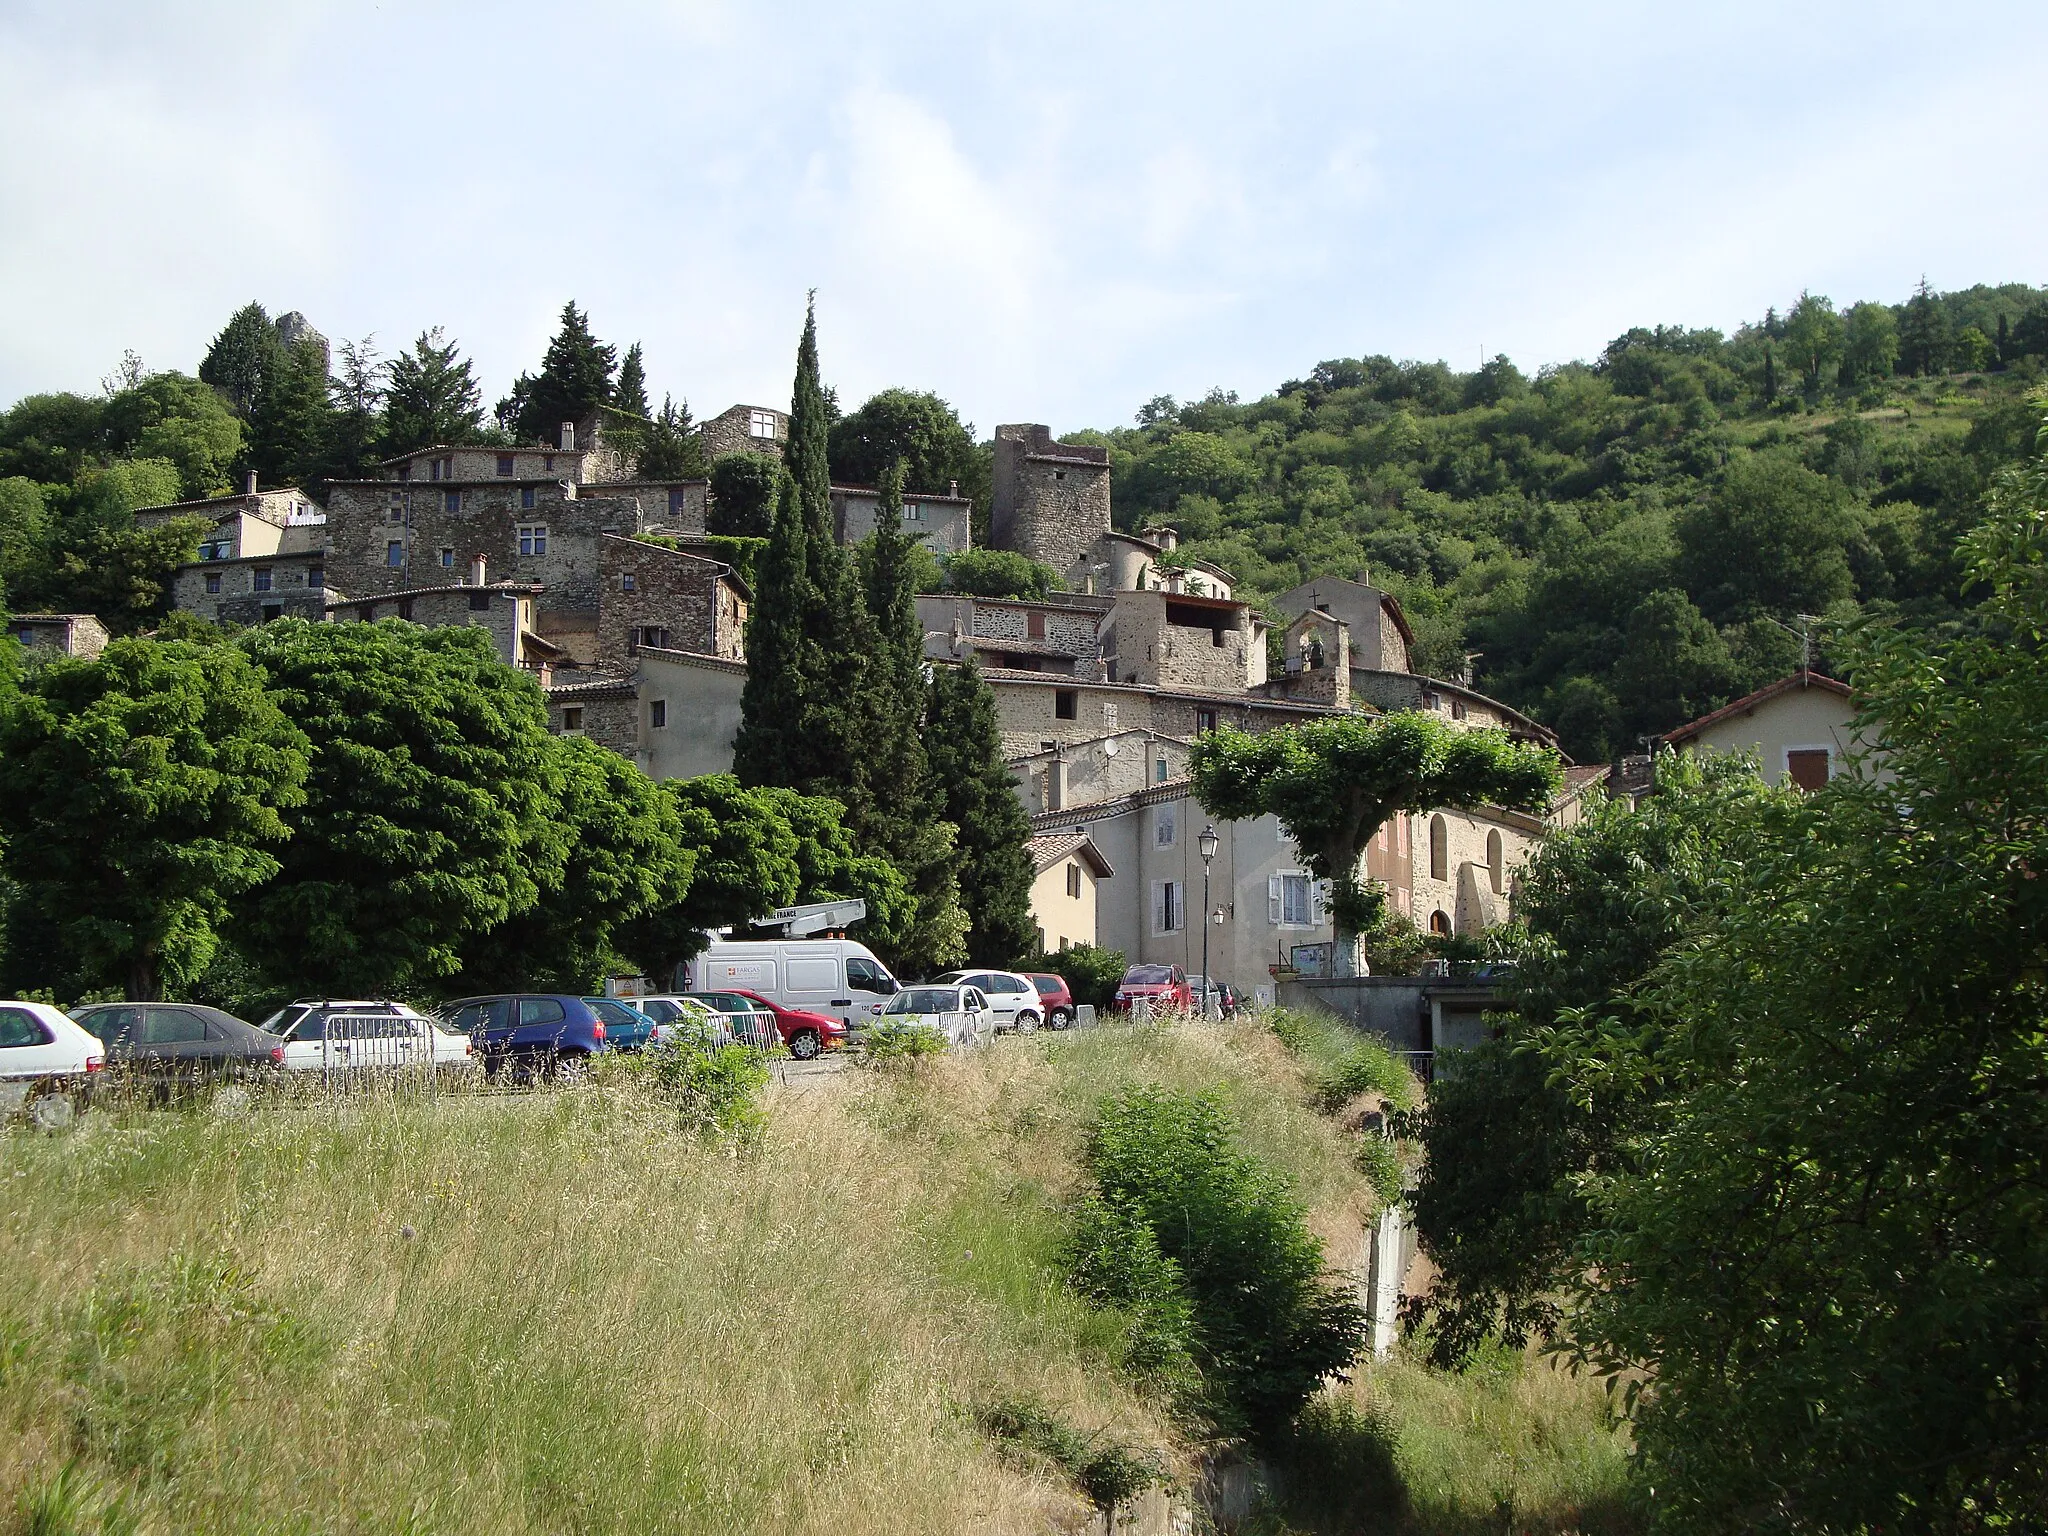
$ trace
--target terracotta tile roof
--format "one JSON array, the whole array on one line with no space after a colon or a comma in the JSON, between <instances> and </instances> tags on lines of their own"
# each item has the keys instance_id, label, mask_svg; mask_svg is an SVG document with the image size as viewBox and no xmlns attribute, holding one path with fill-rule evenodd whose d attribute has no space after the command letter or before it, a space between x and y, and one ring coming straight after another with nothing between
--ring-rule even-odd
<instances>
[{"instance_id":1,"label":"terracotta tile roof","mask_svg":"<svg viewBox=\"0 0 2048 1536\"><path fill-rule=\"evenodd\" d=\"M1819 673L1802 670L1732 702L1726 706L1665 733L1661 739L1668 744L1678 744L1692 739L1713 726L1735 717L1752 712L1763 703L1796 689L1816 688L1847 698L1853 693L1848 684Z\"/></svg>"},{"instance_id":2,"label":"terracotta tile roof","mask_svg":"<svg viewBox=\"0 0 2048 1536\"><path fill-rule=\"evenodd\" d=\"M1028 841L1027 847L1033 859L1035 873L1042 873L1070 857L1078 857L1088 864L1098 880L1114 877L1114 869L1085 832L1066 831L1035 836Z\"/></svg>"}]
</instances>

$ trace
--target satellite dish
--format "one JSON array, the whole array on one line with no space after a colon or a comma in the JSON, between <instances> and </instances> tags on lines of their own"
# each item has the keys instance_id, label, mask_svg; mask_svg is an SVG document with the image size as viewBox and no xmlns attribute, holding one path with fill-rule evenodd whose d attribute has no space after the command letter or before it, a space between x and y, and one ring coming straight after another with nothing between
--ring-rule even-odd
<instances>
[{"instance_id":1,"label":"satellite dish","mask_svg":"<svg viewBox=\"0 0 2048 1536\"><path fill-rule=\"evenodd\" d=\"M1116 756L1120 749L1116 739L1112 737L1105 739L1103 746L1105 756L1112 758Z\"/></svg>"}]
</instances>

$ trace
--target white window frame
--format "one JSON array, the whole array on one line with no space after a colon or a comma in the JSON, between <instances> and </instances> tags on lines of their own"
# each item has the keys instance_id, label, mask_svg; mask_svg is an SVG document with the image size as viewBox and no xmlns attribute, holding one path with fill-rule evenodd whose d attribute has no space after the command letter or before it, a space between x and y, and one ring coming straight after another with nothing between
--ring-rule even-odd
<instances>
[{"instance_id":1,"label":"white window frame","mask_svg":"<svg viewBox=\"0 0 2048 1536\"><path fill-rule=\"evenodd\" d=\"M1284 869L1271 874L1268 881L1269 923L1274 927L1293 930L1310 930L1323 927L1326 904L1326 882L1318 881L1305 869ZM1290 882L1299 882L1300 905L1292 916L1289 911Z\"/></svg>"},{"instance_id":2,"label":"white window frame","mask_svg":"<svg viewBox=\"0 0 2048 1536\"><path fill-rule=\"evenodd\" d=\"M1102 723L1105 731L1115 731L1119 727L1118 714L1118 705L1116 701L1111 700L1103 702L1102 711Z\"/></svg>"},{"instance_id":3,"label":"white window frame","mask_svg":"<svg viewBox=\"0 0 2048 1536\"><path fill-rule=\"evenodd\" d=\"M1177 880L1153 881L1151 887L1152 898L1151 911L1153 936L1160 937L1185 931L1185 884Z\"/></svg>"},{"instance_id":4,"label":"white window frame","mask_svg":"<svg viewBox=\"0 0 2048 1536\"><path fill-rule=\"evenodd\" d=\"M749 412L749 432L751 437L771 441L777 438L777 424L775 414L772 410L754 409Z\"/></svg>"},{"instance_id":5,"label":"white window frame","mask_svg":"<svg viewBox=\"0 0 2048 1536\"><path fill-rule=\"evenodd\" d=\"M1154 832L1154 846L1158 849L1169 849L1177 846L1177 802L1167 801L1154 806L1153 828Z\"/></svg>"}]
</instances>

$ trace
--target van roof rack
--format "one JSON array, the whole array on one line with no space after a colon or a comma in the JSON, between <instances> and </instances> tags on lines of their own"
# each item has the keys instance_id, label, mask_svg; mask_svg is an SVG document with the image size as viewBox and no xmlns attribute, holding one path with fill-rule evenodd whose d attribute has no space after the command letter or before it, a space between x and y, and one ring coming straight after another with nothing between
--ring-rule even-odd
<instances>
[{"instance_id":1,"label":"van roof rack","mask_svg":"<svg viewBox=\"0 0 2048 1536\"><path fill-rule=\"evenodd\" d=\"M760 926L781 928L786 936L796 938L824 935L842 937L847 927L865 918L868 912L863 898L845 899L776 909Z\"/></svg>"}]
</instances>

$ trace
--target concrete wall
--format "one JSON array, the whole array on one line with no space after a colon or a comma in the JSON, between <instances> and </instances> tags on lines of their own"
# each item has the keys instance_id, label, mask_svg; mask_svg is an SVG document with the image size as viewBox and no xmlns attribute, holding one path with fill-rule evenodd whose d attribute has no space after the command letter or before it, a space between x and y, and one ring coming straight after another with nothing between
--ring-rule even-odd
<instances>
[{"instance_id":1,"label":"concrete wall","mask_svg":"<svg viewBox=\"0 0 2048 1536\"><path fill-rule=\"evenodd\" d=\"M1064 857L1036 875L1032 886L1031 907L1042 950L1055 951L1077 945L1095 945L1098 933L1096 876L1086 860L1077 854ZM1068 895L1069 869L1079 872L1081 896Z\"/></svg>"},{"instance_id":2,"label":"concrete wall","mask_svg":"<svg viewBox=\"0 0 2048 1536\"><path fill-rule=\"evenodd\" d=\"M1273 599L1275 608L1292 619L1314 608L1323 609L1350 627L1353 664L1374 671L1408 672L1411 664L1407 645L1385 604L1385 593L1369 584L1342 578L1324 577L1303 584Z\"/></svg>"},{"instance_id":3,"label":"concrete wall","mask_svg":"<svg viewBox=\"0 0 2048 1536\"><path fill-rule=\"evenodd\" d=\"M971 549L971 502L968 498L905 493L903 526L916 536L917 542L937 555L946 556ZM834 486L830 498L839 542L851 545L874 534L879 522L879 492L865 488Z\"/></svg>"},{"instance_id":4,"label":"concrete wall","mask_svg":"<svg viewBox=\"0 0 2048 1536\"><path fill-rule=\"evenodd\" d=\"M1823 748L1829 751L1831 776L1849 771L1848 755L1867 750L1868 744L1857 737L1851 726L1856 712L1852 699L1820 687L1796 688L1765 700L1752 710L1710 726L1683 749L1704 749L1726 753L1747 752L1757 754L1764 780L1773 786L1786 782L1787 754L1793 750ZM1879 778L1889 777L1873 764L1867 771Z\"/></svg>"},{"instance_id":5,"label":"concrete wall","mask_svg":"<svg viewBox=\"0 0 2048 1536\"><path fill-rule=\"evenodd\" d=\"M1413 850L1411 883L1414 921L1428 931L1439 913L1455 934L1476 935L1508 918L1515 876L1540 841L1540 833L1525 819L1485 813L1442 810L1408 817L1408 831ZM1432 840L1436 827L1441 829L1443 847L1442 874L1438 875ZM1493 850L1499 850L1499 879L1495 880Z\"/></svg>"},{"instance_id":6,"label":"concrete wall","mask_svg":"<svg viewBox=\"0 0 2048 1536\"><path fill-rule=\"evenodd\" d=\"M1188 776L1189 742L1138 730L1071 744L1055 752L1036 752L1013 759L1009 765L1027 814L1101 804Z\"/></svg>"},{"instance_id":7,"label":"concrete wall","mask_svg":"<svg viewBox=\"0 0 2048 1536\"><path fill-rule=\"evenodd\" d=\"M638 655L640 765L652 778L663 779L731 772L746 672L743 663L643 649ZM652 705L658 700L665 704L666 725L652 726Z\"/></svg>"},{"instance_id":8,"label":"concrete wall","mask_svg":"<svg viewBox=\"0 0 2048 1536\"><path fill-rule=\"evenodd\" d=\"M998 425L995 432L991 540L995 548L1017 551L1049 565L1074 587L1082 586L1095 545L1111 528L1110 484L1107 448L1058 443L1043 424Z\"/></svg>"}]
</instances>

